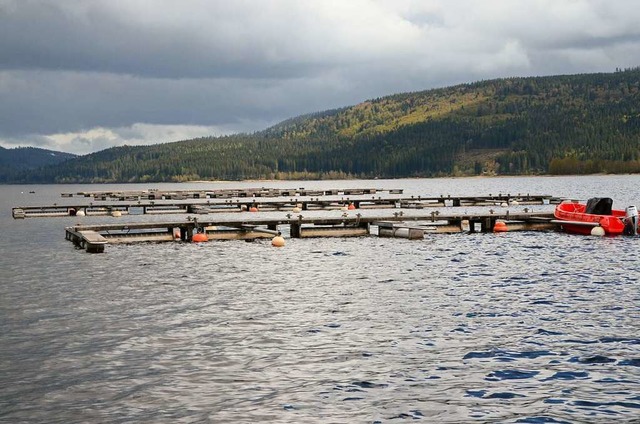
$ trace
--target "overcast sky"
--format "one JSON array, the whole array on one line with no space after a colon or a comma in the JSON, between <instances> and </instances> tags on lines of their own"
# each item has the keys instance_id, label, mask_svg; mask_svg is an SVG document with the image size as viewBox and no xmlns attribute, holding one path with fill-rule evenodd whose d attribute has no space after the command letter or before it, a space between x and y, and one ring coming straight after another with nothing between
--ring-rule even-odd
<instances>
[{"instance_id":1,"label":"overcast sky","mask_svg":"<svg viewBox=\"0 0 640 424\"><path fill-rule=\"evenodd\" d=\"M501 77L603 72L640 65L640 7L637 0L209 0L0 0L0 145L5 147L30 146L83 154L118 145L154 144L204 136L256 131L297 115L356 104L368 99L401 92L420 90Z\"/></svg>"}]
</instances>

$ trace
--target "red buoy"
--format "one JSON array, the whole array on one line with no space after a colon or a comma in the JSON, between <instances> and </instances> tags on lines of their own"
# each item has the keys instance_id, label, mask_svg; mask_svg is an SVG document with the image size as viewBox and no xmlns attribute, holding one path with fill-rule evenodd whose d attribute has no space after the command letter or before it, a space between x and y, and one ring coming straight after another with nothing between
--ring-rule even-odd
<instances>
[{"instance_id":1,"label":"red buoy","mask_svg":"<svg viewBox=\"0 0 640 424\"><path fill-rule=\"evenodd\" d=\"M355 203L350 203L348 206L348 210L355 210L356 208L354 204Z\"/></svg>"},{"instance_id":2,"label":"red buoy","mask_svg":"<svg viewBox=\"0 0 640 424\"><path fill-rule=\"evenodd\" d=\"M208 241L208 236L204 233L197 233L192 236L192 242L204 242Z\"/></svg>"},{"instance_id":3,"label":"red buoy","mask_svg":"<svg viewBox=\"0 0 640 424\"><path fill-rule=\"evenodd\" d=\"M503 221L496 221L493 230L495 232L507 232L508 230L508 228L505 222Z\"/></svg>"}]
</instances>

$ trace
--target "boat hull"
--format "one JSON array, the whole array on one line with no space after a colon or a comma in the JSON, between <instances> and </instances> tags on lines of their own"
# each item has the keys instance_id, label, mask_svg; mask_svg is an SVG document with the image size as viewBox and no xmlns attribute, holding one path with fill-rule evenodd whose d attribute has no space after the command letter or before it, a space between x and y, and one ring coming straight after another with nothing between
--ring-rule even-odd
<instances>
[{"instance_id":1,"label":"boat hull","mask_svg":"<svg viewBox=\"0 0 640 424\"><path fill-rule=\"evenodd\" d=\"M602 227L607 235L613 236L625 234L625 219L626 215L624 210L618 210L612 209L610 214L603 215L599 214L585 213L586 205L572 202L564 202L556 206L554 215L566 232L578 234L590 235L593 227L598 226Z\"/></svg>"}]
</instances>

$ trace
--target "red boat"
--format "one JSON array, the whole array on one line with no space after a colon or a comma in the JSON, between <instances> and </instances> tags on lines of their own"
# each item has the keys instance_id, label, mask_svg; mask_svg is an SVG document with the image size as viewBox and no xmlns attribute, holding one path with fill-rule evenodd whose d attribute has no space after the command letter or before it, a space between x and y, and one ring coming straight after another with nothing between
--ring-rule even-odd
<instances>
[{"instance_id":1,"label":"red boat","mask_svg":"<svg viewBox=\"0 0 640 424\"><path fill-rule=\"evenodd\" d=\"M588 200L586 204L569 201L565 201L557 205L554 214L556 219L554 222L561 225L566 232L578 234L584 234L588 235L595 234L594 227L601 227L605 235L611 235L611 236L624 234L631 235L637 235L638 231L638 213L635 206L630 206L623 210L617 210L612 208L613 201L609 198L593 198Z\"/></svg>"}]
</instances>

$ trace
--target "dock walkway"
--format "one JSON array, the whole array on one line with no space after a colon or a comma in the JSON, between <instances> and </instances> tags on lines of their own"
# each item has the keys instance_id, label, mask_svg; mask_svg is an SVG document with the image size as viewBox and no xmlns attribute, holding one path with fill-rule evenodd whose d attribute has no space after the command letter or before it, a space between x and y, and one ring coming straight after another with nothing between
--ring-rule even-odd
<instances>
[{"instance_id":1,"label":"dock walkway","mask_svg":"<svg viewBox=\"0 0 640 424\"><path fill-rule=\"evenodd\" d=\"M279 211L336 210L347 206L356 209L381 209L385 208L418 209L440 207L489 206L506 205L536 205L560 203L561 199L549 195L529 194L501 194L496 195L480 196L371 196L367 195L302 197L213 199L192 201L159 201L151 200L121 201L104 204L98 202L37 206L20 206L12 208L12 216L16 219L44 217L57 217L81 215L92 216L162 214L207 214L219 212L240 212L253 210L268 211Z\"/></svg>"},{"instance_id":2,"label":"dock walkway","mask_svg":"<svg viewBox=\"0 0 640 424\"><path fill-rule=\"evenodd\" d=\"M66 239L88 252L103 253L106 245L119 243L222 240L250 240L283 234L292 238L323 237L347 237L374 234L381 237L420 239L427 234L492 232L498 222L501 231L534 230L552 230L559 227L548 207L535 212L527 205L550 205L559 203L565 199L547 195L524 193L501 193L482 196L454 196L450 195L428 196L405 195L403 189L352 188L315 190L262 188L164 191L159 190L78 192L76 195L91 199L83 202L74 200L42 206L23 206L11 208L14 219L45 217L61 217L184 214L188 216L169 221L156 217L143 221L139 218L127 223L122 222L91 224L92 220L65 227ZM62 197L73 197L73 193L62 193Z\"/></svg>"},{"instance_id":3,"label":"dock walkway","mask_svg":"<svg viewBox=\"0 0 640 424\"><path fill-rule=\"evenodd\" d=\"M367 216L352 212L333 217L309 217L291 214L281 217L250 217L246 215L237 218L215 219L202 219L202 217L193 217L180 221L105 224L101 225L79 225L66 227L67 239L79 246L92 246L90 240L83 238L85 234L99 234L106 243L122 243L176 241L191 241L194 234L202 232L207 235L208 240L248 240L274 236L287 227L290 238L360 236L371 234L371 227L377 227L379 236L401 237L415 239L430 233L492 232L496 221L505 221L509 231L528 230L552 230L558 227L552 221L553 217L552 213L531 212L496 212L492 211L469 214L442 214L437 211L410 215L400 212L373 215Z\"/></svg>"},{"instance_id":4,"label":"dock walkway","mask_svg":"<svg viewBox=\"0 0 640 424\"><path fill-rule=\"evenodd\" d=\"M230 198L273 197L308 196L343 195L363 195L387 192L391 194L402 194L404 189L360 188L311 189L299 188L262 188L240 188L207 190L203 189L179 190L163 190L159 189L139 190L86 191L77 192L75 195L79 197L88 197L98 200L118 200L122 201L133 200L170 200ZM73 198L75 193L61 193L62 197Z\"/></svg>"}]
</instances>

